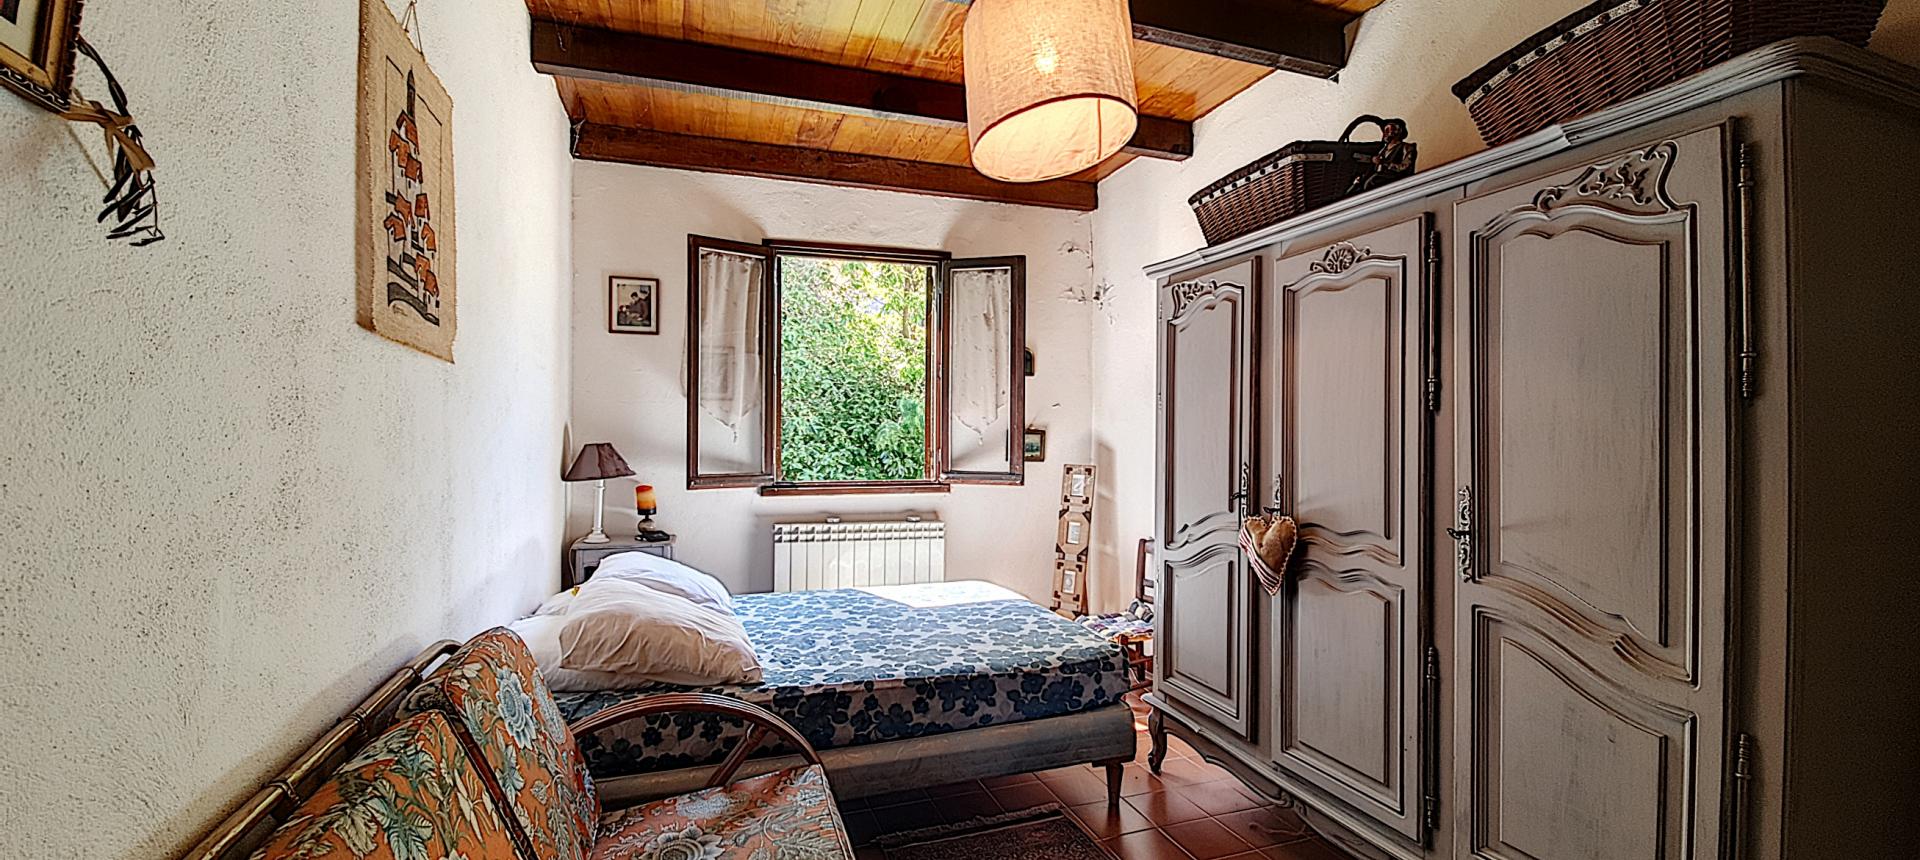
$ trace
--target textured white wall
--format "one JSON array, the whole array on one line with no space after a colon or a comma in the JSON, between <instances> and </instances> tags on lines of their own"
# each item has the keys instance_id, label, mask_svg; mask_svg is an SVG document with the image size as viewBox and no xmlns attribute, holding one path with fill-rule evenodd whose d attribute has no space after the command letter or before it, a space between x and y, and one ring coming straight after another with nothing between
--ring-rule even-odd
<instances>
[{"instance_id":1,"label":"textured white wall","mask_svg":"<svg viewBox=\"0 0 1920 860\"><path fill-rule=\"evenodd\" d=\"M1040 600L1049 597L1062 465L1089 462L1090 218L1084 214L884 192L578 161L574 181L573 429L575 442L610 441L635 469L637 478L609 483L606 517L610 532L632 534L632 488L637 481L658 487L662 527L678 535L677 558L714 573L737 591L771 589L771 523L831 512L851 516L913 511L936 514L948 524L948 576L991 580ZM1028 380L1027 421L1048 430L1048 460L1029 464L1025 487L956 487L950 495L764 498L751 489L686 490L684 362L687 305L686 242L689 233L750 241L774 238L949 250L959 256L1027 255L1028 259L1028 344L1036 354L1037 376ZM614 274L659 278L663 288L662 332L659 336L607 334L605 281ZM569 534L577 537L591 526L592 488L573 489Z\"/></svg>"},{"instance_id":2,"label":"textured white wall","mask_svg":"<svg viewBox=\"0 0 1920 860\"><path fill-rule=\"evenodd\" d=\"M1356 115L1369 114L1405 118L1420 149L1423 170L1484 149L1465 109L1451 93L1452 84L1533 33L1585 5L1589 0L1525 0L1491 3L1481 0L1389 0L1362 19L1351 61L1336 83L1287 74L1270 75L1197 123L1195 156L1183 163L1140 158L1100 183L1101 206L1093 217L1095 280L1101 300L1092 332L1094 379L1093 447L1112 501L1097 512L1093 594L1110 597L1129 593L1137 540L1152 534L1155 411L1150 387L1142 386L1155 375L1155 298L1144 267L1205 245L1186 199L1227 173L1295 139L1334 139ZM1920 62L1920 0L1892 0L1873 47L1906 62Z\"/></svg>"},{"instance_id":3,"label":"textured white wall","mask_svg":"<svg viewBox=\"0 0 1920 860\"><path fill-rule=\"evenodd\" d=\"M222 1L88 3L83 27L128 87L157 158L168 241L141 251L108 245L92 219L102 189L63 122L0 92L0 320L0 835L0 858L149 858L175 855L417 649L512 618L556 585L564 499L558 476L567 406L570 171L565 122L552 86L526 65L527 12L521 0L422 0L427 53L456 101L460 318L457 365L442 364L354 326L353 195L357 3ZM74 129L97 151L98 132Z\"/></svg>"}]
</instances>

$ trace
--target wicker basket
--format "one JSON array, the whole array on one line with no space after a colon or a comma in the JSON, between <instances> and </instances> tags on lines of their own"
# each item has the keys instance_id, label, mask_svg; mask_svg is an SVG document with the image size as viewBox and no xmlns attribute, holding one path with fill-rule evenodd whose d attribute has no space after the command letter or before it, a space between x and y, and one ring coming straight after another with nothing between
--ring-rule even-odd
<instances>
[{"instance_id":1,"label":"wicker basket","mask_svg":"<svg viewBox=\"0 0 1920 860\"><path fill-rule=\"evenodd\" d=\"M1626 100L1690 76L1749 51L1789 38L1826 35L1864 48L1873 34L1887 0L1603 0L1588 6L1529 39L1454 86L1489 145L1499 145Z\"/></svg>"},{"instance_id":2,"label":"wicker basket","mask_svg":"<svg viewBox=\"0 0 1920 860\"><path fill-rule=\"evenodd\" d=\"M1236 238L1413 172L1417 146L1405 141L1405 122L1364 115L1354 121L1338 141L1301 141L1290 144L1217 181L1189 199L1209 245ZM1377 125L1382 131L1382 141L1351 142L1352 133L1363 124ZM1390 164L1382 162L1382 151L1397 134L1401 157Z\"/></svg>"}]
</instances>

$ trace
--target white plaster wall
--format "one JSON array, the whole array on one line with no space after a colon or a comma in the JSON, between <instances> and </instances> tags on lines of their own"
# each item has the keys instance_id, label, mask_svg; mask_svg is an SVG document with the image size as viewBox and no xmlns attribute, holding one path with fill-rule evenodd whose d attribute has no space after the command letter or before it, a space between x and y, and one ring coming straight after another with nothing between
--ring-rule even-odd
<instances>
[{"instance_id":1,"label":"white plaster wall","mask_svg":"<svg viewBox=\"0 0 1920 860\"><path fill-rule=\"evenodd\" d=\"M658 487L662 527L678 535L677 558L715 574L736 591L771 589L771 523L832 513L856 517L908 512L933 513L948 524L948 578L985 578L1044 601L1050 594L1062 465L1089 462L1090 218L1084 214L866 190L578 161L574 176L573 430L575 442L611 441L638 473L634 479L609 482L606 516L610 532L633 531L632 488L639 481ZM688 233L750 241L775 238L948 250L959 256L1027 255L1028 261L1028 344L1036 354L1037 376L1028 380L1027 421L1048 430L1048 460L1028 465L1025 487L956 487L950 495L764 498L751 489L687 490L684 375ZM606 281L612 275L658 277L663 287L662 334L655 336L606 333ZM584 534L591 524L592 485L572 489L569 536Z\"/></svg>"},{"instance_id":2,"label":"white plaster wall","mask_svg":"<svg viewBox=\"0 0 1920 860\"><path fill-rule=\"evenodd\" d=\"M354 326L353 193L357 3L353 2L90 2L83 27L128 87L159 163L167 241L142 251L109 245L92 219L102 188L63 122L0 92L0 481L0 858L173 857L421 646L442 637L462 637L526 611L555 586L565 499L558 478L567 408L570 171L565 120L551 83L527 67L527 12L521 0L421 0L427 53L456 101L459 309L458 365L442 364ZM76 130L96 150L98 132Z\"/></svg>"},{"instance_id":3,"label":"white plaster wall","mask_svg":"<svg viewBox=\"0 0 1920 860\"><path fill-rule=\"evenodd\" d=\"M1531 34L1584 6L1588 0L1389 0L1362 19L1351 61L1335 83L1286 73L1269 76L1196 123L1196 154L1184 163L1140 158L1100 183L1101 206L1093 216L1096 290L1101 297L1092 332L1094 379L1093 446L1111 501L1096 512L1093 594L1105 605L1117 609L1130 591L1137 539L1152 535L1154 438L1155 298L1143 267L1205 245L1186 200L1195 192L1233 170L1295 139L1335 139L1355 116L1366 114L1405 118L1420 149L1423 170L1484 149L1467 111L1451 93L1451 85ZM1906 62L1920 62L1920 0L1892 0L1873 47Z\"/></svg>"}]
</instances>

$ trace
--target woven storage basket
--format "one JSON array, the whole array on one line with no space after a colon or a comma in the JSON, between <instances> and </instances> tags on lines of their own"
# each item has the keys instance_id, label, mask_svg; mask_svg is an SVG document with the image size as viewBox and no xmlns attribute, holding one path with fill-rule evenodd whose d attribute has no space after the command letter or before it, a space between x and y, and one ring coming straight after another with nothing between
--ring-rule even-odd
<instances>
[{"instance_id":1,"label":"woven storage basket","mask_svg":"<svg viewBox=\"0 0 1920 860\"><path fill-rule=\"evenodd\" d=\"M1282 148L1222 178L1189 198L1208 245L1227 241L1347 197L1356 190L1356 183L1381 172L1374 160L1380 154L1385 141L1353 142L1349 138L1361 125L1370 123L1384 128L1392 122L1404 130L1405 122L1365 116L1355 120L1338 141L1299 141ZM1403 173L1383 174L1381 182L1412 173L1412 163ZM1415 153L1414 144L1405 144Z\"/></svg>"},{"instance_id":2,"label":"woven storage basket","mask_svg":"<svg viewBox=\"0 0 1920 860\"><path fill-rule=\"evenodd\" d=\"M1771 43L1795 37L1828 36L1865 48L1876 27L1887 0L1603 0L1588 6L1529 39L1456 85L1453 92L1465 102L1484 139L1492 146L1506 143L1553 125L1617 104Z\"/></svg>"}]
</instances>

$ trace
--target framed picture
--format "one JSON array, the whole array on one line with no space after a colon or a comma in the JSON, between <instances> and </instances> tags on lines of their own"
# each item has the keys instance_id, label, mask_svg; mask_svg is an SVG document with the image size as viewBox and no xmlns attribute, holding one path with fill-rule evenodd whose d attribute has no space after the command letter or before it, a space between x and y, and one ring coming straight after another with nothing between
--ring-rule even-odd
<instances>
[{"instance_id":1,"label":"framed picture","mask_svg":"<svg viewBox=\"0 0 1920 860\"><path fill-rule=\"evenodd\" d=\"M0 0L0 82L36 104L53 111L65 113L71 106L70 92L81 4L80 0Z\"/></svg>"},{"instance_id":2,"label":"framed picture","mask_svg":"<svg viewBox=\"0 0 1920 860\"><path fill-rule=\"evenodd\" d=\"M1055 550L1056 568L1052 608L1074 618L1086 614L1088 605L1085 575L1089 562L1095 483L1095 467L1091 465L1070 465L1063 466L1062 496Z\"/></svg>"},{"instance_id":3,"label":"framed picture","mask_svg":"<svg viewBox=\"0 0 1920 860\"><path fill-rule=\"evenodd\" d=\"M1023 451L1025 462L1043 462L1046 457L1046 431L1029 427L1024 433Z\"/></svg>"},{"instance_id":4,"label":"framed picture","mask_svg":"<svg viewBox=\"0 0 1920 860\"><path fill-rule=\"evenodd\" d=\"M615 276L609 279L609 313L608 332L616 333L658 335L659 331L660 311L659 302L660 292L658 279Z\"/></svg>"}]
</instances>

